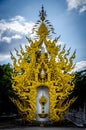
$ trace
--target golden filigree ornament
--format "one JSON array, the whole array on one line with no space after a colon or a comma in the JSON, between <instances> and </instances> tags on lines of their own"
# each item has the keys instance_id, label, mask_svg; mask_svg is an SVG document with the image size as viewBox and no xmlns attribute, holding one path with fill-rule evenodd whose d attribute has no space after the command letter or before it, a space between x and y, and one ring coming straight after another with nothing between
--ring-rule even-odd
<instances>
[{"instance_id":1,"label":"golden filigree ornament","mask_svg":"<svg viewBox=\"0 0 86 130\"><path fill-rule=\"evenodd\" d=\"M76 98L70 96L73 91L75 86L74 84L74 80L75 74L73 73L69 73L73 68L74 67L73 60L75 57L75 53L77 52L74 52L72 56L68 56L70 55L70 49L66 50L66 46L65 45L62 49L61 45L56 45L59 39L59 37L58 37L53 40L50 39L50 34L55 32L54 31L53 27L50 23L49 20L46 20L46 13L44 10L43 5L40 14L40 18L34 26L32 30L33 34L35 31L37 38L37 39L32 40L31 38L27 38L27 39L30 44L30 46L25 46L26 50L25 52L21 46L20 47L20 53L19 51L15 49L17 57L19 58L15 58L11 52L11 58L13 61L13 71L14 69L12 76L12 88L15 93L16 96L12 98L11 96L11 99L17 107L21 116L24 121L32 122L36 121L36 112L38 108L36 106L37 89L42 86L43 88L43 86L48 88L49 96L49 121L54 122L61 121L66 113L71 104L76 100ZM42 96L40 100L40 102L42 106L42 114L44 114L44 108L43 104L46 104L47 102L46 98ZM45 47L46 48L41 48L41 47L44 43Z\"/></svg>"}]
</instances>

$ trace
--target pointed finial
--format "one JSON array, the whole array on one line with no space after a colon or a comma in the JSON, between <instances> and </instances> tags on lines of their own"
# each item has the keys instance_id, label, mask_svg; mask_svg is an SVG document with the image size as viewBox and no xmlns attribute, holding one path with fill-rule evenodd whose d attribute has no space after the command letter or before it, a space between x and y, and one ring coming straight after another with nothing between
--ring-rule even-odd
<instances>
[{"instance_id":1,"label":"pointed finial","mask_svg":"<svg viewBox=\"0 0 86 130\"><path fill-rule=\"evenodd\" d=\"M45 12L44 8L42 4L42 8L41 12L39 12L40 19L43 21L45 20L46 14L46 10Z\"/></svg>"}]
</instances>

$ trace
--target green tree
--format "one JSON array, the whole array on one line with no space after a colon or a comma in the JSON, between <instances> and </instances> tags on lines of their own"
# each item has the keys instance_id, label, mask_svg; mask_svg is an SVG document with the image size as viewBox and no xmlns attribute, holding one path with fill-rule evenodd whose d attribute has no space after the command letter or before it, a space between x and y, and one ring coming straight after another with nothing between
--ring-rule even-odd
<instances>
[{"instance_id":1,"label":"green tree","mask_svg":"<svg viewBox=\"0 0 86 130\"><path fill-rule=\"evenodd\" d=\"M13 70L12 69L11 65L8 63L9 64L1 65L0 66L0 114L4 113L9 114L14 110L13 107L13 103L10 101L9 96L13 95L13 92L11 86L11 74Z\"/></svg>"},{"instance_id":2,"label":"green tree","mask_svg":"<svg viewBox=\"0 0 86 130\"><path fill-rule=\"evenodd\" d=\"M83 104L86 100L86 70L84 70L76 73L75 82L75 86L74 93L72 93L78 97L76 101L73 105L73 107L77 108L80 107L78 106L83 107Z\"/></svg>"}]
</instances>

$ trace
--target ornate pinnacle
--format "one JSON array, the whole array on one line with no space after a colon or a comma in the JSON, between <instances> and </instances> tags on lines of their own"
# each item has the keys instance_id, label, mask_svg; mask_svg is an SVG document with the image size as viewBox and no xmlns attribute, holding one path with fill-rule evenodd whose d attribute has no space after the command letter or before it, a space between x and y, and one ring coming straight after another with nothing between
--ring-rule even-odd
<instances>
[{"instance_id":1,"label":"ornate pinnacle","mask_svg":"<svg viewBox=\"0 0 86 130\"><path fill-rule=\"evenodd\" d=\"M43 21L45 20L46 14L46 10L45 12L44 8L42 4L42 8L41 12L39 12L40 19Z\"/></svg>"}]
</instances>

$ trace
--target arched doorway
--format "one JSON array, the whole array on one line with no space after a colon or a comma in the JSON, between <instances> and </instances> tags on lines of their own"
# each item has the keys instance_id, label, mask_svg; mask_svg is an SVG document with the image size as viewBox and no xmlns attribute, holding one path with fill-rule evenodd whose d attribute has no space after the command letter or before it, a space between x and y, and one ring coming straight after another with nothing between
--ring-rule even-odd
<instances>
[{"instance_id":1,"label":"arched doorway","mask_svg":"<svg viewBox=\"0 0 86 130\"><path fill-rule=\"evenodd\" d=\"M40 87L38 87L37 91L36 104L36 121L41 121L39 122L44 121L42 122L46 121L49 121L49 95L48 88L44 86Z\"/></svg>"}]
</instances>

